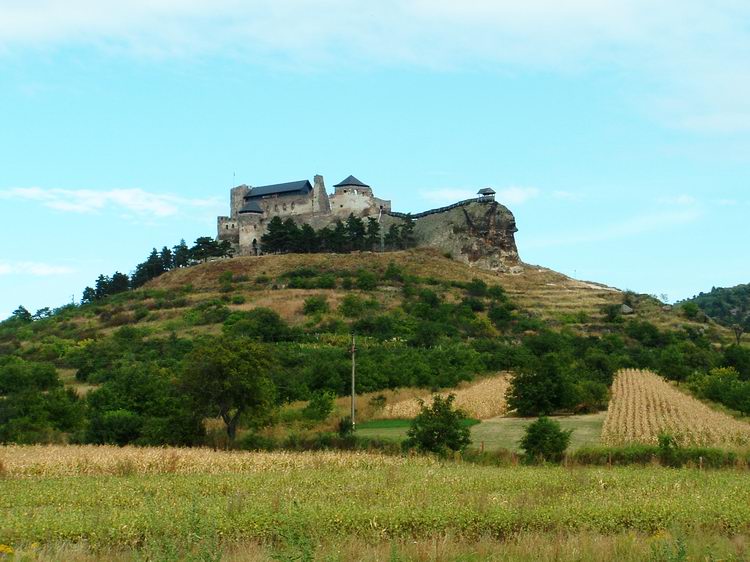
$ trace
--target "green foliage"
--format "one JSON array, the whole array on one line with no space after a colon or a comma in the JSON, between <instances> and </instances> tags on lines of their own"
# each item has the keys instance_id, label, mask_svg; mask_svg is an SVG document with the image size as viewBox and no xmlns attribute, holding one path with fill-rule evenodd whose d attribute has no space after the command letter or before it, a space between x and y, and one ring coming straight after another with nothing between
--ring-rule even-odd
<instances>
[{"instance_id":1,"label":"green foliage","mask_svg":"<svg viewBox=\"0 0 750 562\"><path fill-rule=\"evenodd\" d=\"M356 288L360 290L367 291L371 291L377 288L378 280L377 276L373 273L369 271L364 269L360 269L357 273L356 278Z\"/></svg>"},{"instance_id":2,"label":"green foliage","mask_svg":"<svg viewBox=\"0 0 750 562\"><path fill-rule=\"evenodd\" d=\"M234 337L245 337L264 342L272 342L287 341L294 338L294 332L274 310L268 308L260 307L249 311L234 312L230 314L224 323L223 332L227 335Z\"/></svg>"},{"instance_id":3,"label":"green foliage","mask_svg":"<svg viewBox=\"0 0 750 562\"><path fill-rule=\"evenodd\" d=\"M413 447L423 452L429 452L443 454L464 450L471 442L469 428L462 422L467 418L463 411L454 408L455 395L451 394L444 398L438 395L432 396L433 404L429 406L420 401L421 408L420 412L413 421L407 435L405 446L409 448Z\"/></svg>"},{"instance_id":4,"label":"green foliage","mask_svg":"<svg viewBox=\"0 0 750 562\"><path fill-rule=\"evenodd\" d=\"M687 319L694 320L698 318L700 311L698 305L693 302L686 302L679 307L682 313Z\"/></svg>"},{"instance_id":5,"label":"green foliage","mask_svg":"<svg viewBox=\"0 0 750 562\"><path fill-rule=\"evenodd\" d=\"M266 423L274 405L275 389L270 376L277 367L274 356L269 349L247 339L232 339L207 337L198 341L193 351L186 357L180 377L180 388L195 406L197 411L209 417L220 417L225 422L228 439L234 441L240 420L253 427Z\"/></svg>"},{"instance_id":6,"label":"green foliage","mask_svg":"<svg viewBox=\"0 0 750 562\"><path fill-rule=\"evenodd\" d=\"M333 411L335 395L332 391L319 390L314 392L309 402L302 412L305 418L316 421L325 421Z\"/></svg>"},{"instance_id":7,"label":"green foliage","mask_svg":"<svg viewBox=\"0 0 750 562\"><path fill-rule=\"evenodd\" d=\"M750 332L750 283L729 288L714 288L708 293L701 293L681 305L684 312L686 305L694 305L700 308L705 314L726 326L740 325L746 332Z\"/></svg>"},{"instance_id":8,"label":"green foliage","mask_svg":"<svg viewBox=\"0 0 750 562\"><path fill-rule=\"evenodd\" d=\"M528 425L524 436L519 443L520 447L524 452L526 461L531 463L544 462L561 462L569 443L572 430L562 430L558 422L543 416L536 421Z\"/></svg>"},{"instance_id":9,"label":"green foliage","mask_svg":"<svg viewBox=\"0 0 750 562\"><path fill-rule=\"evenodd\" d=\"M359 317L368 311L376 310L379 306L378 302L373 299L365 299L355 294L350 293L345 295L340 304L338 310L342 315L348 318L355 318Z\"/></svg>"},{"instance_id":10,"label":"green foliage","mask_svg":"<svg viewBox=\"0 0 750 562\"><path fill-rule=\"evenodd\" d=\"M315 295L305 299L303 307L303 313L306 315L313 315L328 312L330 308L327 299L325 295Z\"/></svg>"},{"instance_id":11,"label":"green foliage","mask_svg":"<svg viewBox=\"0 0 750 562\"><path fill-rule=\"evenodd\" d=\"M218 300L214 300L201 303L184 313L184 318L187 323L191 325L203 325L221 323L225 321L230 315L230 310L225 304Z\"/></svg>"}]
</instances>

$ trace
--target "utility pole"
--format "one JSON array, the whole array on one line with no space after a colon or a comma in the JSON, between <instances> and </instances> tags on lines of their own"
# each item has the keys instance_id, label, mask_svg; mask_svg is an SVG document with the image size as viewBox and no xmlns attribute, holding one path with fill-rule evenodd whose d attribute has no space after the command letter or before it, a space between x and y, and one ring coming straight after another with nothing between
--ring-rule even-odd
<instances>
[{"instance_id":1,"label":"utility pole","mask_svg":"<svg viewBox=\"0 0 750 562\"><path fill-rule=\"evenodd\" d=\"M356 353L355 336L352 332L351 347L351 361L352 365L351 378L351 418L352 430L354 431L356 428L355 416L356 404L355 378L356 362L355 357Z\"/></svg>"}]
</instances>

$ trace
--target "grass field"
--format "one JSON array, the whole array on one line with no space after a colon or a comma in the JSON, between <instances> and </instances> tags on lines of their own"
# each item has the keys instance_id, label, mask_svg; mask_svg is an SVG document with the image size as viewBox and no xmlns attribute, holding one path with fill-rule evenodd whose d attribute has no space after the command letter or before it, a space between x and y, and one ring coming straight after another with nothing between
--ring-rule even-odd
<instances>
[{"instance_id":1,"label":"grass field","mask_svg":"<svg viewBox=\"0 0 750 562\"><path fill-rule=\"evenodd\" d=\"M750 526L750 471L644 468L483 467L418 457L410 458L348 453L263 454L104 447L0 447L4 478L0 479L0 543L27 554L29 559L116 559L121 548L123 559L179 560L194 554L196 560L218 560L223 551L228 559L349 560L352 549L369 552L368 559L481 560L481 553L501 552L504 543L514 559L616 559L654 559L654 546L679 551L682 542L698 553L747 555Z\"/></svg>"},{"instance_id":2,"label":"grass field","mask_svg":"<svg viewBox=\"0 0 750 562\"><path fill-rule=\"evenodd\" d=\"M498 417L482 421L471 428L472 446L478 448L484 444L484 449L490 451L502 448L518 452L518 442L523 437L526 426L536 420L535 418ZM570 449L574 450L584 446L597 445L601 443L600 439L605 413L571 416L559 416L552 418L558 421L563 429L572 429ZM378 420L360 424L357 431L359 435L366 437L375 437L394 440L403 440L410 425L410 420Z\"/></svg>"}]
</instances>

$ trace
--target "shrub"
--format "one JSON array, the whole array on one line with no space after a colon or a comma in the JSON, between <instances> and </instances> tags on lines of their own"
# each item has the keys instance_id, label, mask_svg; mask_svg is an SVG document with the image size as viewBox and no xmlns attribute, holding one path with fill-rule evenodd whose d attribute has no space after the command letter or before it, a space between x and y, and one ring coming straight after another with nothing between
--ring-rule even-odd
<instances>
[{"instance_id":1,"label":"shrub","mask_svg":"<svg viewBox=\"0 0 750 562\"><path fill-rule=\"evenodd\" d=\"M338 309L342 315L348 318L355 318L360 316L368 310L373 310L378 308L378 302L373 299L364 299L354 294L347 294L342 300Z\"/></svg>"},{"instance_id":2,"label":"shrub","mask_svg":"<svg viewBox=\"0 0 750 562\"><path fill-rule=\"evenodd\" d=\"M359 290L368 291L374 290L377 286L378 281L377 276L373 273L364 269L360 269L357 273L356 280L356 286Z\"/></svg>"},{"instance_id":3,"label":"shrub","mask_svg":"<svg viewBox=\"0 0 750 562\"><path fill-rule=\"evenodd\" d=\"M474 278L468 283L466 288L467 292L470 296L477 297L483 297L487 295L488 288L486 283L480 279Z\"/></svg>"},{"instance_id":4,"label":"shrub","mask_svg":"<svg viewBox=\"0 0 750 562\"><path fill-rule=\"evenodd\" d=\"M226 320L230 314L228 307L220 301L215 300L202 303L191 309L184 314L185 321L191 325L200 325L220 323Z\"/></svg>"},{"instance_id":5,"label":"shrub","mask_svg":"<svg viewBox=\"0 0 750 562\"><path fill-rule=\"evenodd\" d=\"M569 443L572 430L562 430L558 422L543 416L527 427L524 437L519 442L520 448L524 451L527 462L561 462Z\"/></svg>"},{"instance_id":6,"label":"shrub","mask_svg":"<svg viewBox=\"0 0 750 562\"><path fill-rule=\"evenodd\" d=\"M293 339L294 333L279 315L278 313L271 309L260 307L246 312L237 312L231 313L224 323L223 332L228 335L239 337L249 337L266 342L284 341Z\"/></svg>"},{"instance_id":7,"label":"shrub","mask_svg":"<svg viewBox=\"0 0 750 562\"><path fill-rule=\"evenodd\" d=\"M303 413L304 417L311 420L320 421L325 421L332 412L334 408L335 393L323 390L319 390L313 394L313 395L307 406L304 408Z\"/></svg>"},{"instance_id":8,"label":"shrub","mask_svg":"<svg viewBox=\"0 0 750 562\"><path fill-rule=\"evenodd\" d=\"M244 295L233 295L231 299L232 304L239 305L243 304L247 301Z\"/></svg>"},{"instance_id":9,"label":"shrub","mask_svg":"<svg viewBox=\"0 0 750 562\"><path fill-rule=\"evenodd\" d=\"M428 406L422 401L420 401L421 410L412 423L407 433L405 447L410 448L414 447L423 452L431 452L441 454L464 450L471 443L469 427L462 421L466 419L465 413L459 409L454 409L453 404L456 398L453 393L444 398L438 395L434 395L432 405Z\"/></svg>"},{"instance_id":10,"label":"shrub","mask_svg":"<svg viewBox=\"0 0 750 562\"><path fill-rule=\"evenodd\" d=\"M314 295L305 299L303 307L303 313L306 315L328 312L329 306L327 299L324 295Z\"/></svg>"}]
</instances>

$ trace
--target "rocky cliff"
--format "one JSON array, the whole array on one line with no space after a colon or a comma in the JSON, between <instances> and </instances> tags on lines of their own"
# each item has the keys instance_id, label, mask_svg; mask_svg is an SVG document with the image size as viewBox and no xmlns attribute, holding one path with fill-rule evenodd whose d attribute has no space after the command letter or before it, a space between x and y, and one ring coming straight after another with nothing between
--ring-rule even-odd
<instances>
[{"instance_id":1,"label":"rocky cliff","mask_svg":"<svg viewBox=\"0 0 750 562\"><path fill-rule=\"evenodd\" d=\"M433 247L466 264L489 270L511 273L521 272L521 265L515 241L516 223L512 212L506 207L492 200L468 200L450 206L421 213L412 216L415 220L415 235L419 246ZM403 221L404 215L393 212L389 218L394 221Z\"/></svg>"}]
</instances>

